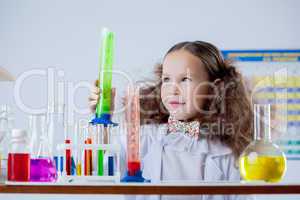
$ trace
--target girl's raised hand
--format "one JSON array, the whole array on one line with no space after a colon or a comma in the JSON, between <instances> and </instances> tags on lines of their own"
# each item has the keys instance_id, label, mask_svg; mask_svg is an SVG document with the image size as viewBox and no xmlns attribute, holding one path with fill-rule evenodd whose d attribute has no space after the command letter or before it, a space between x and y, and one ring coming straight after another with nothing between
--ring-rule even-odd
<instances>
[{"instance_id":1,"label":"girl's raised hand","mask_svg":"<svg viewBox=\"0 0 300 200\"><path fill-rule=\"evenodd\" d=\"M96 80L94 85L91 89L91 93L88 99L89 103L90 110L93 112L95 112L98 101L100 97L101 93L99 86L99 80ZM117 89L113 88L112 89L111 96L112 94L111 100L112 98L111 105L111 114L114 110L114 106L116 90Z\"/></svg>"}]
</instances>

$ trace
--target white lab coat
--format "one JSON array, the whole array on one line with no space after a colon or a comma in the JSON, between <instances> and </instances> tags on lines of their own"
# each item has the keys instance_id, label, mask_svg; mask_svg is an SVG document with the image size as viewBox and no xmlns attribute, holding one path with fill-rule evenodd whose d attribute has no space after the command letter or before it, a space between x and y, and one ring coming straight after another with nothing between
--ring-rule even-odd
<instances>
[{"instance_id":1,"label":"white lab coat","mask_svg":"<svg viewBox=\"0 0 300 200\"><path fill-rule=\"evenodd\" d=\"M235 182L240 181L240 176L238 168L236 166L236 160L230 148L217 141L214 142L203 139L197 140L180 132L167 134L167 127L166 123L161 125L145 125L141 127L140 146L140 152L142 168L142 176L154 183L158 183L162 181L179 181L183 183L185 181L209 181L213 182L222 181L228 181ZM223 200L240 200L250 198L250 196L234 195L149 195L139 195L135 196L125 196L129 199L161 199L165 200L182 199ZM126 168L126 134L121 134L120 141L118 141L121 145L123 149L121 155L121 176L124 176Z\"/></svg>"}]
</instances>

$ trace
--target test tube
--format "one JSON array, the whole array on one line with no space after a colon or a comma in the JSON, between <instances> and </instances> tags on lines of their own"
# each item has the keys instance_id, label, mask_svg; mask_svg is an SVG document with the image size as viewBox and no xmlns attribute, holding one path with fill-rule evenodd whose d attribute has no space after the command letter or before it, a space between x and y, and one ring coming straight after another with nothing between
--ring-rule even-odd
<instances>
[{"instance_id":1,"label":"test tube","mask_svg":"<svg viewBox=\"0 0 300 200\"><path fill-rule=\"evenodd\" d=\"M102 92L102 95L96 108L96 117L99 118L103 114L110 114L111 97L112 79L112 67L113 63L114 39L114 33L109 31L108 29L104 28L102 32L102 45L100 53L100 69L99 76L100 84L100 88Z\"/></svg>"},{"instance_id":2,"label":"test tube","mask_svg":"<svg viewBox=\"0 0 300 200\"><path fill-rule=\"evenodd\" d=\"M85 148L84 153L84 168L85 176L89 176L92 175L93 164L92 163L92 149L90 148ZM86 144L92 144L92 139L89 129L86 134L86 138L84 142Z\"/></svg>"},{"instance_id":3,"label":"test tube","mask_svg":"<svg viewBox=\"0 0 300 200\"><path fill-rule=\"evenodd\" d=\"M64 124L65 140L65 144L69 145L73 144L72 143L71 136L74 136L74 129L73 124L69 123L65 117L64 122L65 126ZM71 147L67 147L66 149L65 147L65 161L66 171L66 175L71 176L69 175L73 175L72 170L72 153ZM74 138L74 137L72 138L73 140Z\"/></svg>"},{"instance_id":4,"label":"test tube","mask_svg":"<svg viewBox=\"0 0 300 200\"><path fill-rule=\"evenodd\" d=\"M82 153L81 158L81 165L82 163L81 170L81 174L85 175L86 176L87 176L88 166L86 165L90 162L87 162L88 156L87 158L88 153L87 152L87 148L85 147L81 149ZM88 127L85 127L83 130L81 137L82 144L86 144L86 140L89 129L88 131Z\"/></svg>"},{"instance_id":5,"label":"test tube","mask_svg":"<svg viewBox=\"0 0 300 200\"><path fill-rule=\"evenodd\" d=\"M76 166L74 158L74 156L72 156L71 159L71 175L76 175Z\"/></svg>"},{"instance_id":6,"label":"test tube","mask_svg":"<svg viewBox=\"0 0 300 200\"><path fill-rule=\"evenodd\" d=\"M85 175L88 176L92 175L92 166L93 168L92 159L92 150L89 148L85 150ZM87 141L86 139L85 144L92 144L92 142L91 138L87 138Z\"/></svg>"},{"instance_id":7,"label":"test tube","mask_svg":"<svg viewBox=\"0 0 300 200\"><path fill-rule=\"evenodd\" d=\"M55 102L50 102L48 106L47 126L47 130L49 137L50 148L55 162L56 168L57 171L60 172L60 175L63 175L64 171L64 153L62 149L58 149L58 144L63 144L65 139L64 135L66 134L66 130L64 118L65 112L65 108L64 104L59 103Z\"/></svg>"},{"instance_id":8,"label":"test tube","mask_svg":"<svg viewBox=\"0 0 300 200\"><path fill-rule=\"evenodd\" d=\"M72 161L71 154L71 150L70 148L66 148L65 152L66 162L66 173L67 175L71 175L71 169ZM65 144L71 144L71 140L70 139L66 139L65 142Z\"/></svg>"},{"instance_id":9,"label":"test tube","mask_svg":"<svg viewBox=\"0 0 300 200\"><path fill-rule=\"evenodd\" d=\"M64 158L62 150L61 150L59 154L59 156L54 157L55 162L57 165L56 164L57 168L57 171L59 171L61 176L65 175L64 174L65 166L64 162Z\"/></svg>"},{"instance_id":10,"label":"test tube","mask_svg":"<svg viewBox=\"0 0 300 200\"><path fill-rule=\"evenodd\" d=\"M127 159L128 175L131 176L135 176L136 174L140 169L140 157L139 155L140 151L139 147L140 143L140 113L139 92L139 88L134 88L128 87L127 91L126 104L125 116L127 131Z\"/></svg>"},{"instance_id":11,"label":"test tube","mask_svg":"<svg viewBox=\"0 0 300 200\"><path fill-rule=\"evenodd\" d=\"M104 168L103 164L104 160L104 153L103 149L99 148L97 151L97 175L99 176L103 176L104 174ZM96 143L99 144L104 144L104 125L102 124L97 124L96 127Z\"/></svg>"},{"instance_id":12,"label":"test tube","mask_svg":"<svg viewBox=\"0 0 300 200\"><path fill-rule=\"evenodd\" d=\"M114 156L112 152L109 151L107 152L108 156L108 176L114 176ZM105 128L106 129L107 141L108 144L112 144L112 134L111 130L112 126L110 125Z\"/></svg>"},{"instance_id":13,"label":"test tube","mask_svg":"<svg viewBox=\"0 0 300 200\"><path fill-rule=\"evenodd\" d=\"M76 168L76 174L77 176L81 176L82 174L82 146L84 143L84 125L82 124L82 120L79 120L77 124L76 122L75 129L75 134L74 143L76 146L75 162Z\"/></svg>"}]
</instances>

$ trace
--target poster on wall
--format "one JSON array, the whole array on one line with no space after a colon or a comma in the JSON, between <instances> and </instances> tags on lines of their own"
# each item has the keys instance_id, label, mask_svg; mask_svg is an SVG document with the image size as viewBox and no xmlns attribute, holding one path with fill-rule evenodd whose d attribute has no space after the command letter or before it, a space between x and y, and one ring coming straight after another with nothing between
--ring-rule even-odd
<instances>
[{"instance_id":1,"label":"poster on wall","mask_svg":"<svg viewBox=\"0 0 300 200\"><path fill-rule=\"evenodd\" d=\"M274 140L284 151L288 160L300 160L300 49L290 50L226 50L222 51L224 58L232 60L242 74L244 75L247 88L250 90L252 103L267 103L271 104L271 115L272 121L271 125L272 129L272 136Z\"/></svg>"}]
</instances>

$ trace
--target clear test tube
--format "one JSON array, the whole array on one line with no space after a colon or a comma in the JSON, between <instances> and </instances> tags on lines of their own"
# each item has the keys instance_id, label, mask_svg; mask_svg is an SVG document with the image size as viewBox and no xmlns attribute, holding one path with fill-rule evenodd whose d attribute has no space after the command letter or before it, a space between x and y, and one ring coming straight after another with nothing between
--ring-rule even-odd
<instances>
[{"instance_id":1,"label":"clear test tube","mask_svg":"<svg viewBox=\"0 0 300 200\"><path fill-rule=\"evenodd\" d=\"M56 167L57 172L60 172L59 175L64 175L65 166L64 161L64 152L63 150L58 148L58 144L59 145L63 144L66 136L66 130L64 118L65 118L65 105L60 103L54 102L50 102L48 106L47 125L47 133L48 131L50 149L54 159Z\"/></svg>"},{"instance_id":2,"label":"clear test tube","mask_svg":"<svg viewBox=\"0 0 300 200\"><path fill-rule=\"evenodd\" d=\"M87 159L87 148L83 146L82 145L81 147L81 173L82 175L87 176L87 168L86 164L88 163L86 159ZM87 135L89 130L88 131L88 127L84 127L83 130L83 132L81 134L81 144L84 145L86 142Z\"/></svg>"},{"instance_id":3,"label":"clear test tube","mask_svg":"<svg viewBox=\"0 0 300 200\"><path fill-rule=\"evenodd\" d=\"M127 159L128 175L131 176L135 176L136 172L140 171L140 151L139 147L140 143L140 114L139 93L139 88L134 88L128 87L127 92L127 107L125 111L125 117L127 133Z\"/></svg>"},{"instance_id":4,"label":"clear test tube","mask_svg":"<svg viewBox=\"0 0 300 200\"><path fill-rule=\"evenodd\" d=\"M82 174L82 160L83 150L82 146L84 143L84 137L85 125L84 125L82 120L79 120L75 127L75 134L74 143L76 146L74 154L75 156L76 174L77 176L81 176Z\"/></svg>"},{"instance_id":5,"label":"clear test tube","mask_svg":"<svg viewBox=\"0 0 300 200\"><path fill-rule=\"evenodd\" d=\"M77 127L76 123L71 124L71 122L68 126L68 133L70 136L70 143L72 144L70 150L71 150L70 155L71 158L69 162L70 170L70 174L72 175L76 175L76 166L77 150L76 146L77 142Z\"/></svg>"}]
</instances>

